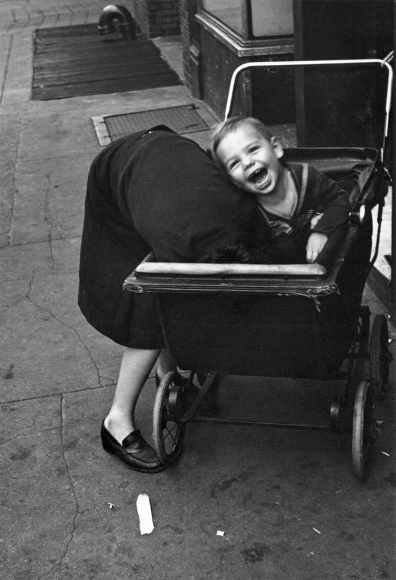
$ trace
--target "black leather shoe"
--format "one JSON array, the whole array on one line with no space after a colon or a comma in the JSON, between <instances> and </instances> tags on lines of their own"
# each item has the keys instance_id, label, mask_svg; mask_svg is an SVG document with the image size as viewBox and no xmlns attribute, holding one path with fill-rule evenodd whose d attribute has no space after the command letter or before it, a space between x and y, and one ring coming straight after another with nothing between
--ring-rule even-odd
<instances>
[{"instance_id":1,"label":"black leather shoe","mask_svg":"<svg viewBox=\"0 0 396 580\"><path fill-rule=\"evenodd\" d=\"M141 435L139 430L132 432L123 440L122 445L112 436L106 428L103 420L101 428L101 437L103 449L107 452L115 455L120 458L127 467L133 470L148 473L156 473L164 470L167 466L161 463L152 447L147 443Z\"/></svg>"}]
</instances>

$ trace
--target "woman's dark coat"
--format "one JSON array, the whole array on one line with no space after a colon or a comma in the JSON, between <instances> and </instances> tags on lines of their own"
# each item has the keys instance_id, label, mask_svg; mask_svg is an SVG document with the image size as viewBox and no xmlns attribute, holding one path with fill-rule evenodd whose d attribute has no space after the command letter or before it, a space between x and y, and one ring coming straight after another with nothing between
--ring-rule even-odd
<instances>
[{"instance_id":1,"label":"woman's dark coat","mask_svg":"<svg viewBox=\"0 0 396 580\"><path fill-rule=\"evenodd\" d=\"M124 346L148 349L164 347L161 329L156 313L155 298L152 294L137 295L122 289L123 282L152 249L158 261L195 262L214 250L242 242L247 242L255 216L255 203L254 198L236 188L222 176L205 152L194 142L162 127L151 131L137 133L112 143L97 156L91 167L88 180L80 264L79 307L89 323L101 333Z\"/></svg>"}]
</instances>

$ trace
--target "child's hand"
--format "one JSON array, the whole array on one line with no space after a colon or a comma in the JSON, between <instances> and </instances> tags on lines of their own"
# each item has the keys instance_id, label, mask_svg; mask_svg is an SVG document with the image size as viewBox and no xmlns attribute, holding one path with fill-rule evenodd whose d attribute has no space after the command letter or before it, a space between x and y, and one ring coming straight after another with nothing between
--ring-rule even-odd
<instances>
[{"instance_id":1,"label":"child's hand","mask_svg":"<svg viewBox=\"0 0 396 580\"><path fill-rule=\"evenodd\" d=\"M310 222L310 226L312 230L317 224L319 220L323 217L323 213L315 213Z\"/></svg>"},{"instance_id":2,"label":"child's hand","mask_svg":"<svg viewBox=\"0 0 396 580\"><path fill-rule=\"evenodd\" d=\"M315 232L310 235L307 244L307 252L306 257L308 263L312 263L315 261L325 245L328 239L328 236L321 233Z\"/></svg>"}]
</instances>

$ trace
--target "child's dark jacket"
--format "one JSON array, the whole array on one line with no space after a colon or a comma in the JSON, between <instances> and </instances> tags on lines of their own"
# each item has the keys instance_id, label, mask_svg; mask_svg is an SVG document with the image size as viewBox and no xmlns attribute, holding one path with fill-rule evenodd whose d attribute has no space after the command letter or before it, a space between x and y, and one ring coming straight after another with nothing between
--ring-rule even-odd
<instances>
[{"instance_id":1,"label":"child's dark jacket","mask_svg":"<svg viewBox=\"0 0 396 580\"><path fill-rule=\"evenodd\" d=\"M281 218L262 209L258 228L257 249L258 261L274 263L306 263L306 246L309 236L314 232L322 233L329 237L337 232L342 232L348 221L350 206L348 194L340 188L337 183L307 164L292 163L287 165L291 172L296 186L298 197L298 203L293 215L290 219ZM315 226L311 228L311 220L317 214L322 214Z\"/></svg>"}]
</instances>

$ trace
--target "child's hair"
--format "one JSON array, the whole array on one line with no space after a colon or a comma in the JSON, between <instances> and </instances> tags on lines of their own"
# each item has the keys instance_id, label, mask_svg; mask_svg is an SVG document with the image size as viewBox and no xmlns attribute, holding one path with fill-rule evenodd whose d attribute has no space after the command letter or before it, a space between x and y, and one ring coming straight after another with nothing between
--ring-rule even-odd
<instances>
[{"instance_id":1,"label":"child's hair","mask_svg":"<svg viewBox=\"0 0 396 580\"><path fill-rule=\"evenodd\" d=\"M208 263L244 263L249 264L255 262L255 258L246 245L242 242L234 245L230 245L220 249L214 250L210 253L200 258L199 262Z\"/></svg>"},{"instance_id":2,"label":"child's hair","mask_svg":"<svg viewBox=\"0 0 396 580\"><path fill-rule=\"evenodd\" d=\"M266 126L259 120L253 117L234 116L236 117L231 117L215 126L214 130L211 136L210 152L213 160L218 165L220 169L224 171L223 165L217 154L217 150L220 144L225 137L240 127L248 125L256 129L264 138L270 142L273 136Z\"/></svg>"}]
</instances>

